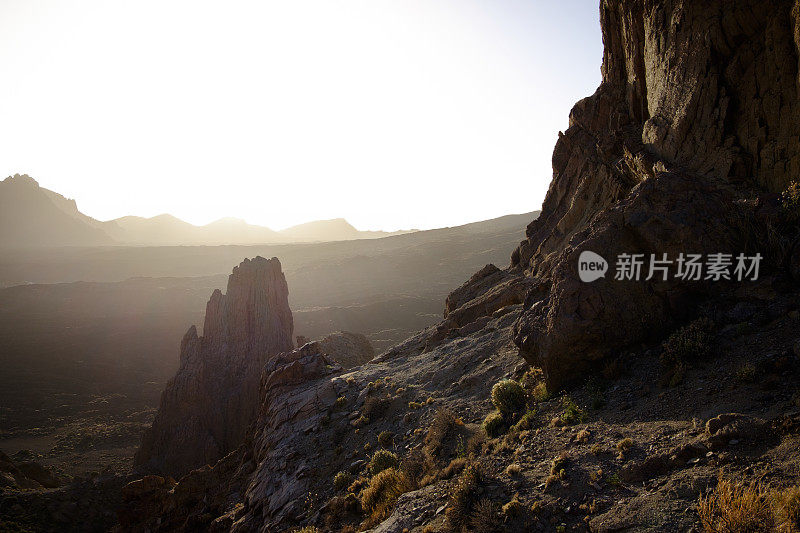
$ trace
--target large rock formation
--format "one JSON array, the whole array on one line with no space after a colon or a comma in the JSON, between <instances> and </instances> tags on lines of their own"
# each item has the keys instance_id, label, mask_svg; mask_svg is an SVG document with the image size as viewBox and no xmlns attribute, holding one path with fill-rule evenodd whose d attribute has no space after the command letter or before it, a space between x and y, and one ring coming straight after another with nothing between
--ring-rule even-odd
<instances>
[{"instance_id":1,"label":"large rock formation","mask_svg":"<svg viewBox=\"0 0 800 533\"><path fill-rule=\"evenodd\" d=\"M512 269L535 280L516 328L515 341L528 361L542 366L552 385L560 386L576 380L598 359L661 330L681 316L694 296L716 288L704 283L614 281L612 274L589 285L577 279L577 258L583 250L593 250L612 262L621 253L667 254L674 259L678 253L762 252L776 269L787 246L768 247L771 223L777 218L774 196L800 174L800 114L798 66L800 39L800 8L793 0L725 2L623 0L601 2L601 23L605 48L601 84L595 94L577 103L570 114L570 128L560 135L553 154L554 175L539 218L527 228L527 238L512 255Z\"/></svg>"},{"instance_id":2,"label":"large rock formation","mask_svg":"<svg viewBox=\"0 0 800 533\"><path fill-rule=\"evenodd\" d=\"M193 325L182 339L180 350L180 367L175 377L169 381L161 399L160 407L151 429L144 435L142 445L135 458L135 465L144 465L149 469L174 475L184 473L191 468L214 463L241 444L249 425L253 422L259 406L259 384L262 368L269 357L292 349L293 318L288 303L288 287L278 259L257 257L252 260L246 259L229 276L226 295L215 290L207 305L203 334L201 338Z\"/></svg>"},{"instance_id":3,"label":"large rock formation","mask_svg":"<svg viewBox=\"0 0 800 533\"><path fill-rule=\"evenodd\" d=\"M353 368L369 361L375 357L375 352L371 344L365 335L359 333L345 332L335 332L314 343L316 345L315 349L340 365L346 369Z\"/></svg>"}]
</instances>

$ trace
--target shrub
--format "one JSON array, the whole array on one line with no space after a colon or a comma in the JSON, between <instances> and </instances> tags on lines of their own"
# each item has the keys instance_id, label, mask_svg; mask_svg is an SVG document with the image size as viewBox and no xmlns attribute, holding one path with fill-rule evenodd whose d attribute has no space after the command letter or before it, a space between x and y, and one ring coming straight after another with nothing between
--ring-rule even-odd
<instances>
[{"instance_id":1,"label":"shrub","mask_svg":"<svg viewBox=\"0 0 800 533\"><path fill-rule=\"evenodd\" d=\"M425 451L435 457L440 455L444 448L448 447L452 450L455 446L448 440L454 440L457 432L464 427L463 423L450 409L440 409L436 413L429 427L425 437Z\"/></svg>"},{"instance_id":2,"label":"shrub","mask_svg":"<svg viewBox=\"0 0 800 533\"><path fill-rule=\"evenodd\" d=\"M415 401L410 401L408 404L409 409L415 410L417 409L419 409L424 405L420 403Z\"/></svg>"},{"instance_id":3,"label":"shrub","mask_svg":"<svg viewBox=\"0 0 800 533\"><path fill-rule=\"evenodd\" d=\"M754 482L748 485L740 484L734 484L725 480L720 476L717 487L705 497L701 496L698 503L698 512L703 529L708 533L727 533L769 531L775 526L774 515L767 495L760 485Z\"/></svg>"},{"instance_id":4,"label":"shrub","mask_svg":"<svg viewBox=\"0 0 800 533\"><path fill-rule=\"evenodd\" d=\"M367 524L375 524L389 514L391 509L399 496L413 489L413 485L403 473L393 468L388 468L373 476L361 497L362 508L370 514Z\"/></svg>"},{"instance_id":5,"label":"shrub","mask_svg":"<svg viewBox=\"0 0 800 533\"><path fill-rule=\"evenodd\" d=\"M787 188L781 195L781 201L782 207L789 220L793 222L800 219L800 185L797 181L792 181Z\"/></svg>"},{"instance_id":6,"label":"shrub","mask_svg":"<svg viewBox=\"0 0 800 533\"><path fill-rule=\"evenodd\" d=\"M347 405L347 400L346 396L339 396L336 401L335 403L335 407L339 409L343 408Z\"/></svg>"},{"instance_id":7,"label":"shrub","mask_svg":"<svg viewBox=\"0 0 800 533\"><path fill-rule=\"evenodd\" d=\"M536 424L536 411L533 409L529 409L519 420L511 429L516 432L532 429Z\"/></svg>"},{"instance_id":8,"label":"shrub","mask_svg":"<svg viewBox=\"0 0 800 533\"><path fill-rule=\"evenodd\" d=\"M424 480L435 470L435 466L429 456L417 448L410 450L402 460L400 464L400 471L404 473L411 483L416 486L420 486L425 484Z\"/></svg>"},{"instance_id":9,"label":"shrub","mask_svg":"<svg viewBox=\"0 0 800 533\"><path fill-rule=\"evenodd\" d=\"M484 431L480 431L475 433L468 439L466 447L466 455L472 456L479 455L483 453L486 442L486 435Z\"/></svg>"},{"instance_id":10,"label":"shrub","mask_svg":"<svg viewBox=\"0 0 800 533\"><path fill-rule=\"evenodd\" d=\"M491 392L492 403L503 415L510 415L520 411L526 406L526 394L524 389L518 382L508 379L504 379L494 385Z\"/></svg>"},{"instance_id":11,"label":"shrub","mask_svg":"<svg viewBox=\"0 0 800 533\"><path fill-rule=\"evenodd\" d=\"M361 410L362 414L368 418L375 419L382 418L391 403L391 400L387 398L381 398L374 396L367 397Z\"/></svg>"},{"instance_id":12,"label":"shrub","mask_svg":"<svg viewBox=\"0 0 800 533\"><path fill-rule=\"evenodd\" d=\"M477 498L479 493L479 486L482 482L484 477L483 473L478 465L472 464L466 467L462 472L456 485L451 493L446 512L446 519L450 528L454 531L460 531L465 527L469 525L470 517L477 502Z\"/></svg>"},{"instance_id":13,"label":"shrub","mask_svg":"<svg viewBox=\"0 0 800 533\"><path fill-rule=\"evenodd\" d=\"M520 465L516 463L512 463L505 469L505 473L510 476L513 477L519 475L521 472L521 467Z\"/></svg>"},{"instance_id":14,"label":"shrub","mask_svg":"<svg viewBox=\"0 0 800 533\"><path fill-rule=\"evenodd\" d=\"M533 388L532 395L535 401L539 402L543 402L548 400L552 397L547 387L546 382L540 382Z\"/></svg>"},{"instance_id":15,"label":"shrub","mask_svg":"<svg viewBox=\"0 0 800 533\"><path fill-rule=\"evenodd\" d=\"M567 425L572 425L586 421L586 414L568 395L563 401L564 412L561 416L561 420Z\"/></svg>"},{"instance_id":16,"label":"shrub","mask_svg":"<svg viewBox=\"0 0 800 533\"><path fill-rule=\"evenodd\" d=\"M467 463L467 458L455 458L441 471L440 476L443 479L450 479L455 475L461 472L465 467Z\"/></svg>"},{"instance_id":17,"label":"shrub","mask_svg":"<svg viewBox=\"0 0 800 533\"><path fill-rule=\"evenodd\" d=\"M469 520L470 530L479 533L493 533L502 531L503 522L500 513L501 509L496 503L485 497L475 505Z\"/></svg>"},{"instance_id":18,"label":"shrub","mask_svg":"<svg viewBox=\"0 0 800 533\"><path fill-rule=\"evenodd\" d=\"M617 443L616 447L619 452L626 452L632 448L635 442L630 438L624 438Z\"/></svg>"},{"instance_id":19,"label":"shrub","mask_svg":"<svg viewBox=\"0 0 800 533\"><path fill-rule=\"evenodd\" d=\"M706 318L700 318L672 333L662 345L661 362L667 368L674 368L681 363L690 363L708 355L711 350L711 332L714 325Z\"/></svg>"},{"instance_id":20,"label":"shrub","mask_svg":"<svg viewBox=\"0 0 800 533\"><path fill-rule=\"evenodd\" d=\"M554 459L551 464L550 473L558 475L565 471L566 466L568 462L568 457L563 454Z\"/></svg>"},{"instance_id":21,"label":"shrub","mask_svg":"<svg viewBox=\"0 0 800 533\"><path fill-rule=\"evenodd\" d=\"M551 464L550 474L545 481L545 488L546 490L555 483L566 478L566 466L568 461L567 456L563 454L553 460Z\"/></svg>"},{"instance_id":22,"label":"shrub","mask_svg":"<svg viewBox=\"0 0 800 533\"><path fill-rule=\"evenodd\" d=\"M535 386L543 379L543 373L541 369L535 367L531 367L525 372L520 381L524 388L528 390L532 391Z\"/></svg>"},{"instance_id":23,"label":"shrub","mask_svg":"<svg viewBox=\"0 0 800 533\"><path fill-rule=\"evenodd\" d=\"M483 430L489 438L494 438L502 434L504 426L504 420L502 415L498 412L492 412L487 415L483 422Z\"/></svg>"},{"instance_id":24,"label":"shrub","mask_svg":"<svg viewBox=\"0 0 800 533\"><path fill-rule=\"evenodd\" d=\"M502 511L505 516L511 518L518 517L522 515L524 511L524 506L520 500L518 494L514 494L511 500L502 507Z\"/></svg>"},{"instance_id":25,"label":"shrub","mask_svg":"<svg viewBox=\"0 0 800 533\"><path fill-rule=\"evenodd\" d=\"M340 491L346 488L351 484L352 480L352 475L347 472L341 471L335 475L333 482L335 491Z\"/></svg>"},{"instance_id":26,"label":"shrub","mask_svg":"<svg viewBox=\"0 0 800 533\"><path fill-rule=\"evenodd\" d=\"M394 438L392 433L388 431L382 431L378 436L377 440L380 445L384 447L390 447L393 443L393 438Z\"/></svg>"},{"instance_id":27,"label":"shrub","mask_svg":"<svg viewBox=\"0 0 800 533\"><path fill-rule=\"evenodd\" d=\"M399 462L397 456L393 453L387 450L382 449L375 452L369 462L369 471L373 476L386 469L398 467Z\"/></svg>"}]
</instances>

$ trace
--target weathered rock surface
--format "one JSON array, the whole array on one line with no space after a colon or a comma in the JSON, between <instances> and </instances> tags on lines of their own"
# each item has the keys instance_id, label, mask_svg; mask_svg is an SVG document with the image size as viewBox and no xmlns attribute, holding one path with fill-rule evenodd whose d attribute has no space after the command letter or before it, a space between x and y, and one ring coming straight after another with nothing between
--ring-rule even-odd
<instances>
[{"instance_id":1,"label":"weathered rock surface","mask_svg":"<svg viewBox=\"0 0 800 533\"><path fill-rule=\"evenodd\" d=\"M353 368L369 361L375 357L375 351L367 338L363 334L347 332L335 332L316 342L318 351L337 363L345 369Z\"/></svg>"},{"instance_id":2,"label":"weathered rock surface","mask_svg":"<svg viewBox=\"0 0 800 533\"><path fill-rule=\"evenodd\" d=\"M560 135L553 154L554 176L539 218L529 225L526 238L512 256L512 272L522 272L535 280L514 338L527 360L543 367L550 383L557 387L576 381L597 360L631 343L661 332L682 314L692 297L709 289L701 283L614 282L612 265L618 253L669 254L750 252L769 241L762 214L769 211L770 193L782 191L800 172L800 113L798 69L799 11L794 1L693 2L681 1L622 0L601 2L601 23L605 48L601 84L595 94L577 103L571 112L569 129ZM577 257L584 249L599 253L612 263L611 274L589 285L577 280Z\"/></svg>"},{"instance_id":3,"label":"weathered rock surface","mask_svg":"<svg viewBox=\"0 0 800 533\"><path fill-rule=\"evenodd\" d=\"M242 443L249 425L254 421L258 410L259 384L262 367L270 356L292 349L293 318L288 303L288 288L278 258L268 259L257 257L252 260L246 259L229 276L226 295L216 289L207 305L203 336L199 338L195 326L191 327L182 340L180 351L180 367L175 377L169 381L161 399L161 405L152 427L144 436L142 444L135 458L135 464L154 471L174 475L182 474L193 468L216 462Z\"/></svg>"}]
</instances>

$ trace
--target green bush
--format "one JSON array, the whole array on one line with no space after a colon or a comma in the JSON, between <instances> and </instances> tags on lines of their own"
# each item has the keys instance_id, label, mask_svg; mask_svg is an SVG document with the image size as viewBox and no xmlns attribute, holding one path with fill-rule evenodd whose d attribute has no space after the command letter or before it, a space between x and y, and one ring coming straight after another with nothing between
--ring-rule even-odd
<instances>
[{"instance_id":1,"label":"green bush","mask_svg":"<svg viewBox=\"0 0 800 533\"><path fill-rule=\"evenodd\" d=\"M586 421L586 414L568 395L563 401L564 412L561 416L561 420L568 425L572 425Z\"/></svg>"},{"instance_id":2,"label":"green bush","mask_svg":"<svg viewBox=\"0 0 800 533\"><path fill-rule=\"evenodd\" d=\"M672 333L662 345L663 350L660 359L666 368L675 368L681 363L689 363L707 356L711 350L711 332L714 324L706 318L700 318Z\"/></svg>"},{"instance_id":3,"label":"green bush","mask_svg":"<svg viewBox=\"0 0 800 533\"><path fill-rule=\"evenodd\" d=\"M509 379L505 379L495 384L492 389L491 394L492 403L503 415L510 415L520 411L526 406L526 394L524 389L518 382Z\"/></svg>"},{"instance_id":4,"label":"green bush","mask_svg":"<svg viewBox=\"0 0 800 533\"><path fill-rule=\"evenodd\" d=\"M397 456L393 453L387 450L382 449L376 451L373 455L369 463L369 471L373 476L389 468L396 468L399 464Z\"/></svg>"},{"instance_id":5,"label":"green bush","mask_svg":"<svg viewBox=\"0 0 800 533\"><path fill-rule=\"evenodd\" d=\"M514 426L511 427L512 431L517 431L529 430L536 426L536 411L530 408L519 420Z\"/></svg>"},{"instance_id":6,"label":"green bush","mask_svg":"<svg viewBox=\"0 0 800 533\"><path fill-rule=\"evenodd\" d=\"M495 438L503 433L504 421L502 414L498 412L492 412L487 415L483 422L483 430L489 438Z\"/></svg>"},{"instance_id":7,"label":"green bush","mask_svg":"<svg viewBox=\"0 0 800 533\"><path fill-rule=\"evenodd\" d=\"M340 491L348 487L352 481L352 476L348 472L340 471L335 476L333 482L335 491Z\"/></svg>"}]
</instances>

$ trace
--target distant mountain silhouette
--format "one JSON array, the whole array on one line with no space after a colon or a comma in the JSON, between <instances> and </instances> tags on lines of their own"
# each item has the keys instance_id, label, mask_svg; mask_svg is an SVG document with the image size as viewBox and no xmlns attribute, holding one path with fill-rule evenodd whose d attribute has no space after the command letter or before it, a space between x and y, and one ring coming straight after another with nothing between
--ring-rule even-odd
<instances>
[{"instance_id":1,"label":"distant mountain silhouette","mask_svg":"<svg viewBox=\"0 0 800 533\"><path fill-rule=\"evenodd\" d=\"M163 214L149 218L130 216L123 217L110 221L120 229L109 232L118 241L128 244L153 245L208 245L269 243L281 241L280 235L266 227L251 225L242 220L233 218L224 218L204 226L195 226L168 214Z\"/></svg>"},{"instance_id":2,"label":"distant mountain silhouette","mask_svg":"<svg viewBox=\"0 0 800 533\"><path fill-rule=\"evenodd\" d=\"M393 235L409 233L417 230L391 232L375 231L362 231L358 230L341 217L335 219L314 221L290 227L278 232L287 240L293 242L331 241L350 240L369 238L379 238Z\"/></svg>"},{"instance_id":3,"label":"distant mountain silhouette","mask_svg":"<svg viewBox=\"0 0 800 533\"><path fill-rule=\"evenodd\" d=\"M0 246L12 247L29 246L84 246L113 244L114 240L104 228L104 224L79 212L75 201L47 189L41 188L35 180L27 175L16 174L0 182Z\"/></svg>"},{"instance_id":4,"label":"distant mountain silhouette","mask_svg":"<svg viewBox=\"0 0 800 533\"><path fill-rule=\"evenodd\" d=\"M277 232L266 227L250 224L238 218L223 218L203 226L194 225L167 214L150 217L127 216L109 221L99 221L80 212L75 201L42 187L30 176L17 174L0 182L0 246L11 247L120 245L188 245L261 244L332 241L379 238L408 232L359 231L342 218L305 223Z\"/></svg>"}]
</instances>

